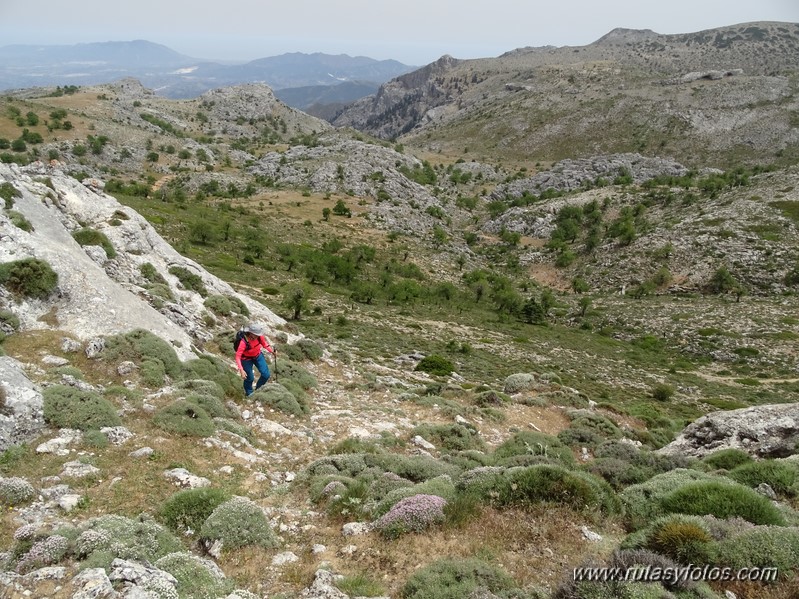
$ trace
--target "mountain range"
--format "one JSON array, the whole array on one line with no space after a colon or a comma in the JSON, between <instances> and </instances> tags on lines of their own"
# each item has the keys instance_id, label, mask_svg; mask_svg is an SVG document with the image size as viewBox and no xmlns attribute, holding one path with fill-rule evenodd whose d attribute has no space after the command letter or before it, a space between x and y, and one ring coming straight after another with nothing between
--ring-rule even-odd
<instances>
[{"instance_id":1,"label":"mountain range","mask_svg":"<svg viewBox=\"0 0 799 599\"><path fill-rule=\"evenodd\" d=\"M298 102L297 108L305 108L312 103L326 102L324 92L343 83L351 84L333 92L335 102L348 102L375 91L380 84L416 68L393 60L377 60L361 56L291 53L259 59L239 64L227 64L185 56L165 46L142 40L95 43L71 45L12 45L0 47L0 91L38 86L88 85L111 82L126 77L136 78L162 96L176 99L195 97L210 89L245 83L265 83L275 90L315 86L310 103L298 92L290 96Z\"/></svg>"}]
</instances>

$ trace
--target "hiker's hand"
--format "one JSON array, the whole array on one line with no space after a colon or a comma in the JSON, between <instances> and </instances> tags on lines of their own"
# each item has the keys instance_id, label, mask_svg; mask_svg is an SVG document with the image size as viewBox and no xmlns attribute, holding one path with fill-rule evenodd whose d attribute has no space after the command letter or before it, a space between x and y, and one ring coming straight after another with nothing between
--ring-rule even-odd
<instances>
[{"instance_id":1,"label":"hiker's hand","mask_svg":"<svg viewBox=\"0 0 799 599\"><path fill-rule=\"evenodd\" d=\"M245 372L243 369L239 369L239 374L242 379L246 379L247 377Z\"/></svg>"}]
</instances>

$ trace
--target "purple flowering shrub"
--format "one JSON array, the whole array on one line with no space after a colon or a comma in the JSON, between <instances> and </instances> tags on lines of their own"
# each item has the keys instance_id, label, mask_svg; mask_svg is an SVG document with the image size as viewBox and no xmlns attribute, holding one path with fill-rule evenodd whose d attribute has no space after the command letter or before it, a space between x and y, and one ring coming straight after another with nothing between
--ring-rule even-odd
<instances>
[{"instance_id":1,"label":"purple flowering shrub","mask_svg":"<svg viewBox=\"0 0 799 599\"><path fill-rule=\"evenodd\" d=\"M398 502L385 514L374 523L374 528L389 538L395 538L407 532L420 532L437 523L443 522L445 517L443 509L447 502L444 498L434 495L418 494L403 499Z\"/></svg>"}]
</instances>

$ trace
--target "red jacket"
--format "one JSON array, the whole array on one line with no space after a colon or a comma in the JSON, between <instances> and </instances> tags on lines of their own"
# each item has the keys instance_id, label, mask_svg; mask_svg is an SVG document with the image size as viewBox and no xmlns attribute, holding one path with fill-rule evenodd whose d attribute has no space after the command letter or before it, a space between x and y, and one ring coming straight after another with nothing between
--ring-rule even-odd
<instances>
[{"instance_id":1,"label":"red jacket","mask_svg":"<svg viewBox=\"0 0 799 599\"><path fill-rule=\"evenodd\" d=\"M241 363L242 359L252 359L257 357L261 352L262 348L264 348L271 353L275 352L264 336L260 336L250 341L249 342L245 336L240 342L237 349L235 358L237 367L240 369L243 367Z\"/></svg>"}]
</instances>

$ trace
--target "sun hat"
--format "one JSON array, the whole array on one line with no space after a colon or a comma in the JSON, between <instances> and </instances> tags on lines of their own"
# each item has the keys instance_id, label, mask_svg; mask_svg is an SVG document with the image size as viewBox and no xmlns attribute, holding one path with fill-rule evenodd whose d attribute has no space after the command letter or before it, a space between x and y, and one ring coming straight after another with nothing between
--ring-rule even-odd
<instances>
[{"instance_id":1,"label":"sun hat","mask_svg":"<svg viewBox=\"0 0 799 599\"><path fill-rule=\"evenodd\" d=\"M248 332L254 334L252 335L260 336L264 334L264 329L261 325L254 323L250 323L243 328L244 332Z\"/></svg>"}]
</instances>

